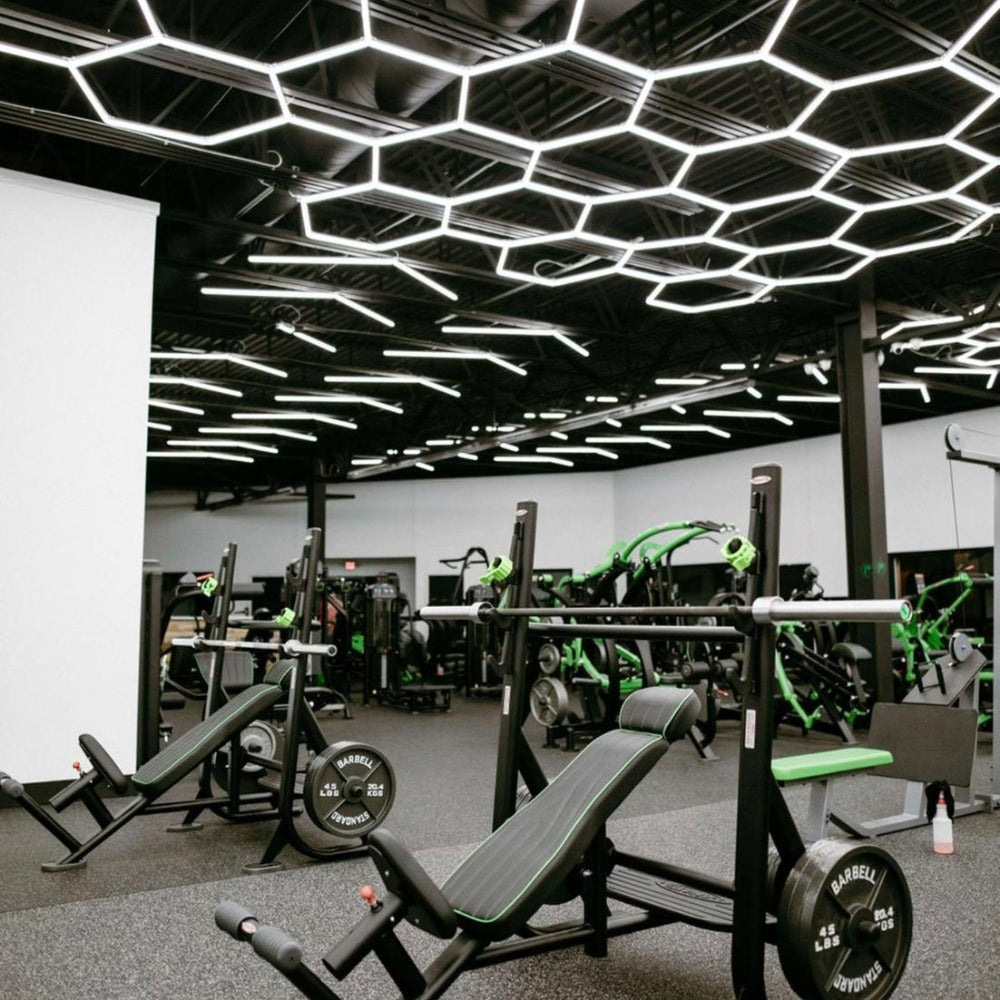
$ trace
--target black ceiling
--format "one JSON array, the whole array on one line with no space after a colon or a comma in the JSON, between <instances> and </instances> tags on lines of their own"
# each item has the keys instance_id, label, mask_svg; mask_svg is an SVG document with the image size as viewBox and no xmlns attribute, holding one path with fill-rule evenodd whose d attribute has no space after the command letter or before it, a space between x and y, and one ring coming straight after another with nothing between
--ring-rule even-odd
<instances>
[{"instance_id":1,"label":"black ceiling","mask_svg":"<svg viewBox=\"0 0 1000 1000\"><path fill-rule=\"evenodd\" d=\"M293 488L309 480L613 469L838 430L838 407L815 397L837 392L833 324L857 309L859 275L872 274L880 339L885 423L993 405L1000 270L1000 13L971 0L768 0L591 0L576 26L572 5L536 0L461 3L349 2L61 0L24 7L0 3L0 166L155 200L160 204L151 352L151 401L201 409L196 415L152 405L150 433L149 489L229 490L240 497ZM186 457L207 447L181 441L226 442L209 450L254 458L253 463ZM260 263L257 256L340 256L339 263ZM467 352L450 359L384 355L385 350ZM174 378L201 380L243 395L224 395ZM260 292L252 297L204 293L205 287ZM300 436L248 434L247 427L270 427ZM492 337L443 329L493 326ZM390 376L396 384L326 379ZM656 383L696 376L701 385ZM248 452L239 442L278 449Z\"/></svg>"}]
</instances>

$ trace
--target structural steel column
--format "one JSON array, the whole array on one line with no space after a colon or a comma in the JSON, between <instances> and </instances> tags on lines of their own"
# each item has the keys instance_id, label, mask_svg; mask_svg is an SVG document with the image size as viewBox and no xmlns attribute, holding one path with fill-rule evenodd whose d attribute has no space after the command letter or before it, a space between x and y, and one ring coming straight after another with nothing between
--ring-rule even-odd
<instances>
[{"instance_id":1,"label":"structural steel column","mask_svg":"<svg viewBox=\"0 0 1000 1000\"><path fill-rule=\"evenodd\" d=\"M319 528L321 532L319 547L319 562L322 567L325 560L326 528L326 477L321 463L317 463L316 467L306 483L307 503L307 528Z\"/></svg>"},{"instance_id":2,"label":"structural steel column","mask_svg":"<svg viewBox=\"0 0 1000 1000\"><path fill-rule=\"evenodd\" d=\"M888 564L879 380L878 352L871 349L878 340L871 268L861 274L858 284L858 314L835 321L838 384L841 397L840 416L849 596L858 599L880 599L890 597L890 576ZM874 698L879 701L894 701L891 662L891 632L888 624L860 624L853 627L856 640L872 651L873 659Z\"/></svg>"}]
</instances>

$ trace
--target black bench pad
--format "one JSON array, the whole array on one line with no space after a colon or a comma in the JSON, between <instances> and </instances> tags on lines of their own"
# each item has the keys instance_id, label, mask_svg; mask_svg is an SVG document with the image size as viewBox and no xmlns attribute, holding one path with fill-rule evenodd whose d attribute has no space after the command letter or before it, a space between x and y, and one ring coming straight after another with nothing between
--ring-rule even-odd
<instances>
[{"instance_id":1,"label":"black bench pad","mask_svg":"<svg viewBox=\"0 0 1000 1000\"><path fill-rule=\"evenodd\" d=\"M225 704L210 716L174 740L170 741L162 751L139 768L132 777L132 784L137 791L151 800L162 794L192 770L211 753L218 749L251 722L274 706L281 697L293 663L277 664L268 672L263 682L246 689Z\"/></svg>"},{"instance_id":2,"label":"black bench pad","mask_svg":"<svg viewBox=\"0 0 1000 1000\"><path fill-rule=\"evenodd\" d=\"M690 688L661 687L640 689L626 700L619 715L621 728L604 734L590 744L538 795L500 827L466 859L441 887L454 910L460 927L478 937L497 942L516 932L562 885L606 820L666 751L670 742L682 737L698 717L701 702Z\"/></svg>"}]
</instances>

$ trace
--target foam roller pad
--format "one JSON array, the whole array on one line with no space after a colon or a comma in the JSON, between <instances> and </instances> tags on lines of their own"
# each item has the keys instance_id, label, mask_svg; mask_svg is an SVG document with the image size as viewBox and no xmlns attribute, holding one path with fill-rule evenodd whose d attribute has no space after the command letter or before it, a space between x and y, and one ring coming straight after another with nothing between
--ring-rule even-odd
<instances>
[{"instance_id":1,"label":"foam roller pad","mask_svg":"<svg viewBox=\"0 0 1000 1000\"><path fill-rule=\"evenodd\" d=\"M266 925L258 928L251 941L254 951L280 971L286 973L294 971L301 963L304 954L301 945L280 928Z\"/></svg>"},{"instance_id":2,"label":"foam roller pad","mask_svg":"<svg viewBox=\"0 0 1000 1000\"><path fill-rule=\"evenodd\" d=\"M214 914L217 927L231 936L239 940L245 939L245 935L241 935L241 926L245 920L256 920L254 914L241 904L227 900L218 905Z\"/></svg>"},{"instance_id":3,"label":"foam roller pad","mask_svg":"<svg viewBox=\"0 0 1000 1000\"><path fill-rule=\"evenodd\" d=\"M23 786L17 781L4 772L0 772L0 789L11 798L19 798L23 793Z\"/></svg>"}]
</instances>

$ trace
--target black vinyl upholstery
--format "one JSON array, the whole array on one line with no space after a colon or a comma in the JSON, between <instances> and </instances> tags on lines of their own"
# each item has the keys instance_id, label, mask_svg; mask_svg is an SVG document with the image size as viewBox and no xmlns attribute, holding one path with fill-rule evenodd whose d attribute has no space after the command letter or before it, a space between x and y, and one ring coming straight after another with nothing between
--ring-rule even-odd
<instances>
[{"instance_id":1,"label":"black vinyl upholstery","mask_svg":"<svg viewBox=\"0 0 1000 1000\"><path fill-rule=\"evenodd\" d=\"M282 696L294 665L294 661L282 661L270 669L262 682L241 692L206 719L172 741L158 754L140 767L132 777L132 786L140 793L150 799L155 799L191 771L211 753L218 749L248 724L274 706Z\"/></svg>"},{"instance_id":2,"label":"black vinyl upholstery","mask_svg":"<svg viewBox=\"0 0 1000 1000\"><path fill-rule=\"evenodd\" d=\"M682 737L696 720L701 702L691 689L668 687L644 688L630 696L621 707L620 728L596 738L536 797L485 840L450 876L441 889L454 909L460 927L478 937L497 942L515 933L564 881L607 819L665 752L670 743Z\"/></svg>"}]
</instances>

